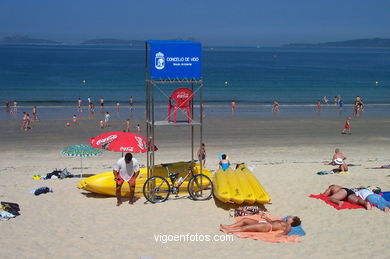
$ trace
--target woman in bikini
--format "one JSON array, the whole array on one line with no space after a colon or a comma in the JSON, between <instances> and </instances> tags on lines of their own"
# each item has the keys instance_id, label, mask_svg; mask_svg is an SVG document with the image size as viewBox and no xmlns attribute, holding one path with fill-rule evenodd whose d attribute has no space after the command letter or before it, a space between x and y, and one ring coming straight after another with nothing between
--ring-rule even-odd
<instances>
[{"instance_id":1,"label":"woman in bikini","mask_svg":"<svg viewBox=\"0 0 390 259\"><path fill-rule=\"evenodd\" d=\"M293 227L301 225L301 220L296 216L287 218L286 222L279 220L273 220L269 219L266 215L262 215L261 220L256 220L247 218L243 218L236 223L229 225L220 224L220 230L227 234L238 232L269 232L283 230L283 235L287 235L290 231L292 226Z\"/></svg>"}]
</instances>

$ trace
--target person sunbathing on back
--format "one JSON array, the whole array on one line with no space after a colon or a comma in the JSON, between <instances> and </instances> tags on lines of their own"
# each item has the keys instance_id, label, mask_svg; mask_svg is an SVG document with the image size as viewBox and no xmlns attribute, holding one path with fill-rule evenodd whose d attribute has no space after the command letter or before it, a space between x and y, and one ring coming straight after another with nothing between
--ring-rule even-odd
<instances>
[{"instance_id":1,"label":"person sunbathing on back","mask_svg":"<svg viewBox=\"0 0 390 259\"><path fill-rule=\"evenodd\" d=\"M287 218L286 222L279 220L272 220L263 214L261 220L256 220L247 218L243 218L239 221L233 224L229 225L220 224L220 230L226 234L238 232L269 232L282 230L282 235L286 235L291 231L291 227L300 226L301 222L300 218L296 216Z\"/></svg>"}]
</instances>

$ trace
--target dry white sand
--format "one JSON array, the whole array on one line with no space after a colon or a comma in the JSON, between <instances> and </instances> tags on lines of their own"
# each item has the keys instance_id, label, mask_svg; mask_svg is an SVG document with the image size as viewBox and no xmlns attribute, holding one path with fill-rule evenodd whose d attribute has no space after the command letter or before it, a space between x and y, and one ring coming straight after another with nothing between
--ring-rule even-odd
<instances>
[{"instance_id":1,"label":"dry white sand","mask_svg":"<svg viewBox=\"0 0 390 259\"><path fill-rule=\"evenodd\" d=\"M216 169L220 152L228 152L232 163L243 162L256 167L254 172L272 199L272 203L264 206L273 216L297 215L301 217L303 229L308 233L299 243L285 243L279 244L235 238L232 242L155 242L155 234L185 234L222 235L218 228L220 223L233 223L225 207L213 200L202 202L195 202L185 198L175 200L171 199L161 204L146 204L143 196L131 206L126 203L119 207L115 206L115 198L92 195L76 188L78 179L51 180L43 181L31 179L34 174L46 174L56 168L68 168L72 173L79 174L80 159L63 157L59 152L68 145L86 143L87 139L106 131L98 128L95 121L82 120L79 126L64 127L65 120L52 120L35 123L32 132L19 132L19 121L1 121L0 140L2 144L0 160L0 200L20 203L21 216L6 222L0 222L1 258L119 258L139 258L146 255L155 258L286 258L389 258L388 241L390 230L390 216L374 207L370 212L363 209L339 211L319 200L308 198L309 194L318 194L334 183L348 187L367 185L379 186L384 190L390 190L390 170L374 170L366 168L389 163L390 119L360 118L352 122L352 135L340 135L344 119L241 119L233 117L228 119L218 119L206 118L204 132L207 154L207 169ZM156 154L157 163L188 160L191 154L188 128L162 128L157 131L157 143L159 150ZM330 159L336 147L340 147L350 163L362 165L349 168L352 174L319 176L315 172L333 168L322 163ZM85 173L99 173L109 171L120 154L105 151L101 157L84 159ZM33 189L45 185L53 188L55 192L36 196L28 192ZM111 130L121 130L124 121L114 121ZM140 163L146 164L146 154L135 154Z\"/></svg>"}]
</instances>

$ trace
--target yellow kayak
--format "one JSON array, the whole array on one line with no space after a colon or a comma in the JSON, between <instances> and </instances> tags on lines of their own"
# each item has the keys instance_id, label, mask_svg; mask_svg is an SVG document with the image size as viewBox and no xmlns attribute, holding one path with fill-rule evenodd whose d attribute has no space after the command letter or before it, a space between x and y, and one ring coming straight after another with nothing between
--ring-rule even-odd
<instances>
[{"instance_id":1,"label":"yellow kayak","mask_svg":"<svg viewBox=\"0 0 390 259\"><path fill-rule=\"evenodd\" d=\"M82 180L78 183L78 188L86 190L92 192L105 195L112 196L116 196L116 183L115 183L113 171L109 171L109 172L98 174ZM167 166L170 173L178 172L188 168L189 164L188 162L176 162L178 163L163 164L155 166L154 175L159 176L166 178L168 177ZM142 192L143 186L147 178L147 168L141 168L140 173L136 180L136 185L135 190L136 196L142 196ZM123 183L121 191L121 197L128 197L130 192L129 186L127 183ZM180 192L186 192L187 190L188 182L192 176L189 176L182 184L180 187ZM200 174L200 167L198 163L196 163L194 168L195 170L195 174ZM203 174L211 178L211 173L208 169L203 169ZM186 175L187 171L180 173L178 177L183 177ZM167 179L170 185L171 185L170 179Z\"/></svg>"},{"instance_id":2,"label":"yellow kayak","mask_svg":"<svg viewBox=\"0 0 390 259\"><path fill-rule=\"evenodd\" d=\"M245 203L248 204L260 203L264 204L269 202L270 198L257 179L249 169L245 165L241 165L234 171L230 168L225 171L220 169L215 173L213 181L214 189L214 196L220 201L225 203L229 202L239 204Z\"/></svg>"}]
</instances>

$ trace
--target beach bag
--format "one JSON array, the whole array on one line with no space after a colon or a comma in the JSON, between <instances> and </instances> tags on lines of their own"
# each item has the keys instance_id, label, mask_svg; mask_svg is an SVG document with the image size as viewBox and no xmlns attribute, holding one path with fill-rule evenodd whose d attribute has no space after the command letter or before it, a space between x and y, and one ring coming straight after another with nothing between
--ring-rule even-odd
<instances>
[{"instance_id":1,"label":"beach bag","mask_svg":"<svg viewBox=\"0 0 390 259\"><path fill-rule=\"evenodd\" d=\"M260 213L260 208L257 206L245 206L241 207L234 209L233 214L234 217L243 216L255 215ZM229 215L232 216L232 213Z\"/></svg>"}]
</instances>

